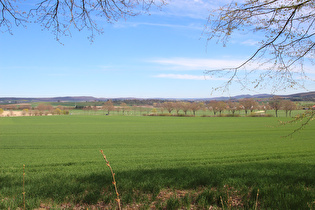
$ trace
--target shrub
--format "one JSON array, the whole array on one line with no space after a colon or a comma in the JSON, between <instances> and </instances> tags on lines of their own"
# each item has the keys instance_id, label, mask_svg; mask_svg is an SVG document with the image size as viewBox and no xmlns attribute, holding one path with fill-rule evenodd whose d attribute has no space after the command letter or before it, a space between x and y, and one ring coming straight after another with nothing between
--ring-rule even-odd
<instances>
[{"instance_id":1,"label":"shrub","mask_svg":"<svg viewBox=\"0 0 315 210\"><path fill-rule=\"evenodd\" d=\"M69 115L69 111L67 110L63 110L63 114L65 115Z\"/></svg>"},{"instance_id":2,"label":"shrub","mask_svg":"<svg viewBox=\"0 0 315 210\"><path fill-rule=\"evenodd\" d=\"M236 114L226 114L225 117L240 117L242 115Z\"/></svg>"},{"instance_id":3,"label":"shrub","mask_svg":"<svg viewBox=\"0 0 315 210\"><path fill-rule=\"evenodd\" d=\"M30 111L27 109L23 109L22 111L22 115L24 116Z\"/></svg>"},{"instance_id":4,"label":"shrub","mask_svg":"<svg viewBox=\"0 0 315 210\"><path fill-rule=\"evenodd\" d=\"M56 107L55 112L56 114L60 115L61 113L61 109L57 108Z\"/></svg>"},{"instance_id":5,"label":"shrub","mask_svg":"<svg viewBox=\"0 0 315 210\"><path fill-rule=\"evenodd\" d=\"M188 115L182 114L178 114L176 115L172 115L175 117L195 117L195 115Z\"/></svg>"}]
</instances>

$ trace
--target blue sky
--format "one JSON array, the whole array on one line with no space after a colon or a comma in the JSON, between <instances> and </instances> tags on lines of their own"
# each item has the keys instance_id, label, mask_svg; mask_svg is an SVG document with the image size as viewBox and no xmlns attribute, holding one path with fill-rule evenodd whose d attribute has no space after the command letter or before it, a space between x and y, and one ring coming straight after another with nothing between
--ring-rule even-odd
<instances>
[{"instance_id":1,"label":"blue sky","mask_svg":"<svg viewBox=\"0 0 315 210\"><path fill-rule=\"evenodd\" d=\"M0 33L0 97L44 97L67 96L89 96L110 98L123 97L131 97L148 98L155 97L178 98L203 98L221 96L231 96L243 94L272 93L268 87L252 91L243 90L237 85L232 85L229 92L215 91L211 90L226 82L226 78L210 77L204 74L205 69L228 67L239 65L254 52L257 47L256 43L261 39L258 34L236 34L226 48L214 41L207 43L206 38L202 33L210 10L218 7L218 1L186 0L172 0L162 11L156 10L151 11L151 15L146 14L120 21L114 24L108 24L100 19L98 23L104 30L104 34L96 36L94 43L88 41L89 31L72 31L72 37L61 37L62 44L56 41L54 36L50 31L42 30L40 26L35 24L29 24L27 28L19 27L13 27L13 35L6 33ZM308 89L288 89L275 94L288 94L315 90L315 81L307 81L304 86ZM309 76L315 79L315 75L310 72Z\"/></svg>"}]
</instances>

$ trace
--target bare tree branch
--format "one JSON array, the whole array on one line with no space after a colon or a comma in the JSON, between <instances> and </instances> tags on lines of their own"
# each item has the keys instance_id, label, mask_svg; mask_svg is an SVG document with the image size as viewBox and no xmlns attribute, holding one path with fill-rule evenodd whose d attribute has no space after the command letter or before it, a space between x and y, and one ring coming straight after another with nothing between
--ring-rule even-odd
<instances>
[{"instance_id":1,"label":"bare tree branch","mask_svg":"<svg viewBox=\"0 0 315 210\"><path fill-rule=\"evenodd\" d=\"M0 8L1 12L0 17L0 31L4 30L3 29L11 34L12 34L12 18L14 21L14 23L16 26L23 25L27 22L26 17L23 15L27 14L18 10L17 6L14 5L14 2L13 2L9 0L0 0Z\"/></svg>"},{"instance_id":2,"label":"bare tree branch","mask_svg":"<svg viewBox=\"0 0 315 210\"><path fill-rule=\"evenodd\" d=\"M14 24L17 26L31 22L39 23L44 29L51 30L58 42L61 36L71 36L71 32L73 29L80 31L85 29L90 31L90 40L93 41L95 34L99 34L103 33L103 29L97 24L98 20L107 22L108 23L114 23L121 19L125 19L129 17L138 15L144 12L148 12L152 6L161 7L166 4L166 0L130 0L126 1L118 0L39 0L33 4L31 8L27 11L18 11L17 9L18 5L22 5L22 3L8 0L0 0L0 30L12 32L12 27ZM25 14L29 14L26 16L22 16Z\"/></svg>"},{"instance_id":3,"label":"bare tree branch","mask_svg":"<svg viewBox=\"0 0 315 210\"><path fill-rule=\"evenodd\" d=\"M212 12L208 19L208 24L204 31L204 35L208 37L208 41L215 39L220 42L225 46L229 39L235 31L244 31L250 33L258 32L262 33L266 36L260 41L260 45L251 56L239 65L233 68L210 69L205 71L206 74L213 75L221 74L218 72L224 72L229 75L228 81L222 86L215 89L221 89L225 90L234 82L241 84L243 87L245 83L252 83L254 88L261 87L268 81L276 83L276 90L297 86L296 85L304 86L295 80L299 76L305 76L304 67L305 59L309 58L312 63L315 57L315 44L314 40L315 30L314 24L315 20L315 2L311 0L248 0L242 4L232 3ZM260 75L258 79L248 81L247 73L243 73L249 68L253 69L249 72L255 74L259 69ZM252 63L256 68L251 67Z\"/></svg>"}]
</instances>

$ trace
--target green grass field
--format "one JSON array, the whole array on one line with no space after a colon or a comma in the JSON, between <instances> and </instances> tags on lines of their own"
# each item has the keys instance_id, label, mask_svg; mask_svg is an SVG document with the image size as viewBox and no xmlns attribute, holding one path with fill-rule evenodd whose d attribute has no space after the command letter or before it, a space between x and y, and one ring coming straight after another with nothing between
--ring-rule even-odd
<instances>
[{"instance_id":1,"label":"green grass field","mask_svg":"<svg viewBox=\"0 0 315 210\"><path fill-rule=\"evenodd\" d=\"M311 124L291 138L282 138L299 125L278 126L278 119L285 120L290 118L258 118L240 117L236 118L168 117L160 117L81 115L66 116L10 117L0 118L0 209L9 209L23 208L23 164L26 164L25 175L26 209L32 209L41 206L55 208L72 209L76 204L86 208L93 206L106 206L113 209L116 204L111 175L100 152L103 149L115 172L123 207L139 204L143 208L165 208L169 209L184 208L208 208L212 206L220 208L235 208L254 209L256 205L261 209L315 209L315 124Z\"/></svg>"}]
</instances>

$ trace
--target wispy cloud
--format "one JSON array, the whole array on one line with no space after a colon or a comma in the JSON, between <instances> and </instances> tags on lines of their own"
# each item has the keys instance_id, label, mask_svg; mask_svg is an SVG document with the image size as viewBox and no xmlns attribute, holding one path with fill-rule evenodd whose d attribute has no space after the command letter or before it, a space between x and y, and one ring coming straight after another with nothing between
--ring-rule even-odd
<instances>
[{"instance_id":1,"label":"wispy cloud","mask_svg":"<svg viewBox=\"0 0 315 210\"><path fill-rule=\"evenodd\" d=\"M225 0L224 1L206 0L168 0L166 5L159 9L153 9L149 11L150 15L158 17L159 19L163 19L166 17L174 19L174 18L185 18L196 19L190 21L195 22L188 25L183 25L164 23L159 21L155 22L130 22L130 20L126 21L120 21L112 25L116 28L122 28L144 26L142 25L149 26L154 26L174 28L183 28L187 29L200 30L200 31L204 30L204 25L212 10L217 9L224 4L226 4ZM199 21L202 20L202 22Z\"/></svg>"},{"instance_id":2,"label":"wispy cloud","mask_svg":"<svg viewBox=\"0 0 315 210\"><path fill-rule=\"evenodd\" d=\"M245 60L239 60L225 59L219 60L221 59L208 59L188 58L162 58L158 59L154 59L149 61L149 62L159 64L165 68L163 69L174 70L206 70L213 69L230 68L235 67L241 64Z\"/></svg>"},{"instance_id":3,"label":"wispy cloud","mask_svg":"<svg viewBox=\"0 0 315 210\"><path fill-rule=\"evenodd\" d=\"M182 74L158 74L160 75L155 75L152 77L161 78L177 79L188 80L224 80L226 79L218 78L214 78L210 76L202 75L204 76L200 75L196 75Z\"/></svg>"},{"instance_id":4,"label":"wispy cloud","mask_svg":"<svg viewBox=\"0 0 315 210\"><path fill-rule=\"evenodd\" d=\"M250 39L246 40L242 42L241 43L241 44L249 46L256 46L260 43L258 41Z\"/></svg>"},{"instance_id":5,"label":"wispy cloud","mask_svg":"<svg viewBox=\"0 0 315 210\"><path fill-rule=\"evenodd\" d=\"M200 31L204 29L204 26L200 24L198 24L192 23L188 25L170 24L160 23L142 22L119 22L114 25L115 28L125 28L130 27L147 26L165 27L170 28L180 28L185 29L198 30Z\"/></svg>"},{"instance_id":6,"label":"wispy cloud","mask_svg":"<svg viewBox=\"0 0 315 210\"><path fill-rule=\"evenodd\" d=\"M162 10L164 15L170 15L180 17L187 17L197 19L204 19L208 17L210 13L210 11L219 7L219 5L222 5L222 2L213 0L212 1L206 0L208 1L202 0L170 0L166 6Z\"/></svg>"},{"instance_id":7,"label":"wispy cloud","mask_svg":"<svg viewBox=\"0 0 315 210\"><path fill-rule=\"evenodd\" d=\"M174 58L159 58L146 61L152 63L157 64L160 70L179 71L199 71L214 70L234 68L238 67L240 65L246 61L246 58L242 59L213 59L191 58L178 57ZM249 64L244 68L239 70L252 70L259 71L272 70L274 66L272 63L264 63L264 64L253 62ZM291 73L299 73L304 72L307 76L314 75L313 65L309 62L306 62L302 70L300 66L296 66L291 69ZM275 71L278 71L278 68L274 68Z\"/></svg>"},{"instance_id":8,"label":"wispy cloud","mask_svg":"<svg viewBox=\"0 0 315 210\"><path fill-rule=\"evenodd\" d=\"M231 0L219 0L221 1L215 0L168 0L167 5L162 8L162 13L152 13L155 14L159 14L170 15L180 17L187 17L197 19L203 19L208 18L212 10L216 10L220 8L220 7L231 3ZM244 0L234 0L234 2L244 2Z\"/></svg>"}]
</instances>

